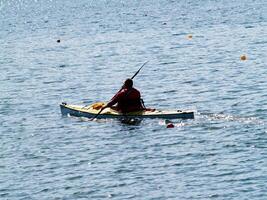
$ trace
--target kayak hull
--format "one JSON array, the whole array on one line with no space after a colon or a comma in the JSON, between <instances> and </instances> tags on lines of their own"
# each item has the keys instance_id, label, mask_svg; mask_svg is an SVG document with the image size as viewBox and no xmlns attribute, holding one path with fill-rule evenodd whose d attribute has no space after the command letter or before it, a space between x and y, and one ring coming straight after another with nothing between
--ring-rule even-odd
<instances>
[{"instance_id":1,"label":"kayak hull","mask_svg":"<svg viewBox=\"0 0 267 200\"><path fill-rule=\"evenodd\" d=\"M192 111L161 111L157 110L153 111L142 111L127 113L126 114L120 113L110 108L106 108L106 109L102 111L102 113L98 115L97 119L118 118L123 118L127 117L136 118L148 118L152 119L156 118L167 119L193 119L194 117L194 112ZM68 105L70 104L63 103L59 105L61 110L62 115L68 115L72 116L81 117L91 118L95 117L99 110L94 109L90 106Z\"/></svg>"}]
</instances>

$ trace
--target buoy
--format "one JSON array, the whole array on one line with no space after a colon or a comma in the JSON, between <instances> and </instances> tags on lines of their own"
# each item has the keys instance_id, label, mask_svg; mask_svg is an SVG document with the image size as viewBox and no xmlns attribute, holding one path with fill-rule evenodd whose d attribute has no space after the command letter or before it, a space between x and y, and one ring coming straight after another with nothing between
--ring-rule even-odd
<instances>
[{"instance_id":1,"label":"buoy","mask_svg":"<svg viewBox=\"0 0 267 200\"><path fill-rule=\"evenodd\" d=\"M174 124L172 123L168 123L167 126L167 128L174 128Z\"/></svg>"},{"instance_id":2,"label":"buoy","mask_svg":"<svg viewBox=\"0 0 267 200\"><path fill-rule=\"evenodd\" d=\"M187 37L188 39L192 39L192 35L190 33Z\"/></svg>"},{"instance_id":3,"label":"buoy","mask_svg":"<svg viewBox=\"0 0 267 200\"><path fill-rule=\"evenodd\" d=\"M240 60L244 61L248 59L247 58L246 55L241 55L240 58Z\"/></svg>"},{"instance_id":4,"label":"buoy","mask_svg":"<svg viewBox=\"0 0 267 200\"><path fill-rule=\"evenodd\" d=\"M59 40L58 38L57 43L60 43L60 39Z\"/></svg>"}]
</instances>

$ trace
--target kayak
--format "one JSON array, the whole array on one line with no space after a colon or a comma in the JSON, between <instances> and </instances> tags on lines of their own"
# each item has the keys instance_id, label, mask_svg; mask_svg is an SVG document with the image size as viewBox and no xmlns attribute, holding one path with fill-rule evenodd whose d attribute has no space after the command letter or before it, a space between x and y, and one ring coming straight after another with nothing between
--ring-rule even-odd
<instances>
[{"instance_id":1,"label":"kayak","mask_svg":"<svg viewBox=\"0 0 267 200\"><path fill-rule=\"evenodd\" d=\"M100 119L111 118L123 118L127 117L136 118L147 118L176 119L193 119L194 117L194 112L189 110L183 110L185 111L180 110L174 111L165 111L148 109L148 110L132 112L128 113L121 113L111 108L106 108L96 117ZM96 103L88 106L74 105L68 104L64 102L60 104L60 107L62 115L67 115L79 117L93 118L97 115L104 104L105 103Z\"/></svg>"},{"instance_id":2,"label":"kayak","mask_svg":"<svg viewBox=\"0 0 267 200\"><path fill-rule=\"evenodd\" d=\"M172 119L193 119L194 117L194 112L189 110L181 111L183 110L172 111L150 110L139 111L127 113L121 113L111 108L106 108L99 114L97 118L101 119L106 118L123 118L127 117L140 118L151 118ZM61 111L62 115L69 115L79 117L93 118L94 117L98 114L101 108L98 103L93 104L88 106L74 105L69 104L65 103L61 103L60 106Z\"/></svg>"}]
</instances>

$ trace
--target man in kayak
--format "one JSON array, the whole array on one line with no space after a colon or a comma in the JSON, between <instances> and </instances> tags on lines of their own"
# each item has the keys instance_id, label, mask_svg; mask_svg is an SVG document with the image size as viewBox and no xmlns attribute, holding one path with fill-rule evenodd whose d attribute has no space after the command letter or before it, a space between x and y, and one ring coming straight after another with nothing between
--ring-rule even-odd
<instances>
[{"instance_id":1,"label":"man in kayak","mask_svg":"<svg viewBox=\"0 0 267 200\"><path fill-rule=\"evenodd\" d=\"M108 103L107 105L102 108L102 110L108 107L111 107L118 111L124 113L136 111L145 110L145 108L142 102L141 96L139 91L133 87L133 83L132 79L126 79L126 80L123 85L121 90L116 94L114 96ZM112 107L112 106L116 104L118 104L114 107Z\"/></svg>"}]
</instances>

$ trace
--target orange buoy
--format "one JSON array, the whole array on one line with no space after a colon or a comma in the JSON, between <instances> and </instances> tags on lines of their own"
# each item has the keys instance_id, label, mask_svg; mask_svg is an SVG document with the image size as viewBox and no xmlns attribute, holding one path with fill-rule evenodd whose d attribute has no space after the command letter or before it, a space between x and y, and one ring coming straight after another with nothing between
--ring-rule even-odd
<instances>
[{"instance_id":1,"label":"orange buoy","mask_svg":"<svg viewBox=\"0 0 267 200\"><path fill-rule=\"evenodd\" d=\"M168 123L167 126L167 128L174 128L174 124L172 123Z\"/></svg>"},{"instance_id":2,"label":"orange buoy","mask_svg":"<svg viewBox=\"0 0 267 200\"><path fill-rule=\"evenodd\" d=\"M192 39L192 35L190 33L187 37L188 39Z\"/></svg>"},{"instance_id":3,"label":"orange buoy","mask_svg":"<svg viewBox=\"0 0 267 200\"><path fill-rule=\"evenodd\" d=\"M240 58L240 60L244 61L247 60L247 56L245 55L241 55Z\"/></svg>"}]
</instances>

